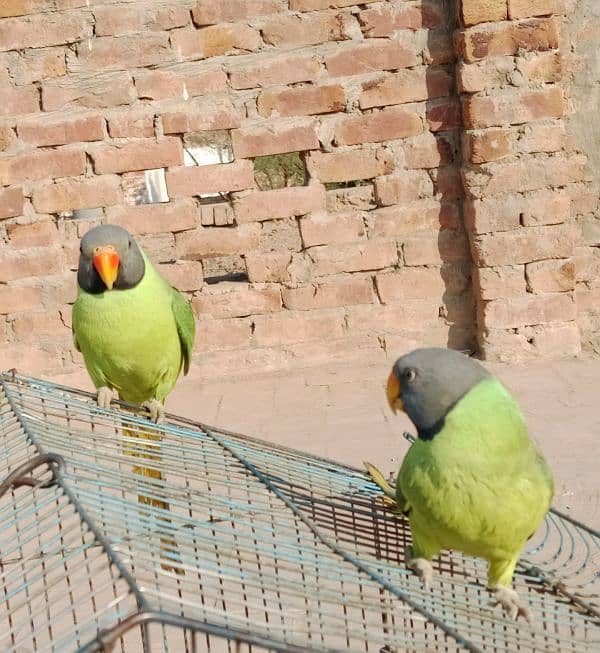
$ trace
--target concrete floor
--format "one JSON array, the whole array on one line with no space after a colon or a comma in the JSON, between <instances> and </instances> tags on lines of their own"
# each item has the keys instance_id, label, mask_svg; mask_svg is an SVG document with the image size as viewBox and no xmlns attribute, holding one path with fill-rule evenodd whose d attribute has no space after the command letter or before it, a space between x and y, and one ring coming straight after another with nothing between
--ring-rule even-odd
<instances>
[{"instance_id":1,"label":"concrete floor","mask_svg":"<svg viewBox=\"0 0 600 653\"><path fill-rule=\"evenodd\" d=\"M386 472L396 472L409 445L401 433L412 428L405 415L395 416L387 408L384 387L392 362L382 354L377 360L333 360L325 365L272 373L250 374L207 381L193 368L189 376L181 379L166 403L168 411L210 424L317 454L360 467L363 460L370 460ZM554 472L556 481L554 506L600 530L600 485L599 481L600 443L600 358L581 357L575 359L531 362L525 365L498 364L490 366L514 394L521 405L532 434L543 450ZM92 389L85 371L54 378L61 383Z\"/></svg>"}]
</instances>

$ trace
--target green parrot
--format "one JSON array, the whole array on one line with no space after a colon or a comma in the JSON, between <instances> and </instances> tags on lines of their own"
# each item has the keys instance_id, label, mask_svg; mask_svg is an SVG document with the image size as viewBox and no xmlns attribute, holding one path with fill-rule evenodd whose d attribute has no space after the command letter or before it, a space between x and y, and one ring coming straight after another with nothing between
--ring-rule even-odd
<instances>
[{"instance_id":1,"label":"green parrot","mask_svg":"<svg viewBox=\"0 0 600 653\"><path fill-rule=\"evenodd\" d=\"M396 511L408 514L413 543L406 556L407 564L428 587L432 578L431 559L443 549L457 550L488 560L488 587L498 604L515 620L521 615L530 622L530 609L519 602L519 597L511 587L514 570L524 544L534 534L550 507L554 489L552 474L546 462L529 437L523 416L516 402L502 384L478 362L456 351L438 348L416 350L398 359L393 367L387 383L387 398L392 411L404 410L415 426L419 435L404 458L397 477L395 493L380 471L368 463L364 463L372 478L382 489L388 500L395 494Z\"/></svg>"},{"instance_id":2,"label":"green parrot","mask_svg":"<svg viewBox=\"0 0 600 653\"><path fill-rule=\"evenodd\" d=\"M75 346L83 355L86 367L97 390L98 405L108 407L115 391L122 400L142 405L149 410L153 421L158 421L164 414L164 400L173 388L182 369L186 375L190 365L195 334L195 321L193 311L185 298L162 278L133 238L125 229L115 225L101 225L90 230L82 237L77 278L78 292L72 315L72 324Z\"/></svg>"}]
</instances>

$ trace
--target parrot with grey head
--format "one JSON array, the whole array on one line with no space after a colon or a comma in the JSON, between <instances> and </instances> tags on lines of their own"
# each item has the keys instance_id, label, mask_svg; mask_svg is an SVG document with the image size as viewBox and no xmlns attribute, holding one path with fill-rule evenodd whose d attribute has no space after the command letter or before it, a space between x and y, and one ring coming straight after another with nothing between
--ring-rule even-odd
<instances>
[{"instance_id":1,"label":"parrot with grey head","mask_svg":"<svg viewBox=\"0 0 600 653\"><path fill-rule=\"evenodd\" d=\"M534 534L550 507L554 489L552 473L543 457L530 438L521 412L516 402L499 380L478 362L457 351L440 348L424 348L404 355L395 362L387 382L387 399L393 412L403 410L415 425L418 436L408 451L401 465L394 490L375 466L365 463L372 478L382 489L388 500L394 496L397 511L408 515L413 543L407 554L407 564L428 587L432 578L431 560L443 550L455 550L486 559L488 563L488 588L510 617L531 619L530 609L521 603L517 594L511 587L514 570L524 544Z\"/></svg>"}]
</instances>

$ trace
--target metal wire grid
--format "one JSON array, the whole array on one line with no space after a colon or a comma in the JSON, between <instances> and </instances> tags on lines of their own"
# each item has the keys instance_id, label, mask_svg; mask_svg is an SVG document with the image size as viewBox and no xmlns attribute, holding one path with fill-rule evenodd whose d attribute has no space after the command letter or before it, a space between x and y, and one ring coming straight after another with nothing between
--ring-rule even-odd
<instances>
[{"instance_id":1,"label":"metal wire grid","mask_svg":"<svg viewBox=\"0 0 600 653\"><path fill-rule=\"evenodd\" d=\"M405 566L404 551L411 538L407 524L381 506L378 489L362 472L336 463L170 416L167 423L156 426L131 411L104 411L85 393L29 378L0 375L0 483L7 477L0 500L0 651L23 653L30 651L141 651L322 650L393 651L600 651L600 535L553 511L526 551L514 585L533 610L534 625L511 622L489 605L484 562L458 554L444 554L436 564L436 579L428 592ZM142 458L144 467L162 472L159 479L132 471Z\"/></svg>"}]
</instances>

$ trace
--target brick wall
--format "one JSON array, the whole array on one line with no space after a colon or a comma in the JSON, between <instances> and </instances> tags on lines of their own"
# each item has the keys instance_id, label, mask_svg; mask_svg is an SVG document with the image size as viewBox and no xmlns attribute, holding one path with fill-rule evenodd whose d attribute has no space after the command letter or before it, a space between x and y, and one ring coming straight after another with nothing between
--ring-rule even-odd
<instances>
[{"instance_id":1,"label":"brick wall","mask_svg":"<svg viewBox=\"0 0 600 653\"><path fill-rule=\"evenodd\" d=\"M384 349L395 353L417 345L434 344L476 350L490 358L568 354L580 350L574 290L576 257L572 197L584 181L584 157L575 152L564 125L567 103L560 65L559 34L565 9L559 0L399 0L353 4L351 0L176 0L164 1L4 0L0 8L0 367L40 373L81 364L70 337L70 305L74 300L79 237L91 226L106 221L127 227L175 286L188 294L199 317L196 362L203 370L233 371L250 365L261 368Z\"/></svg>"}]
</instances>

